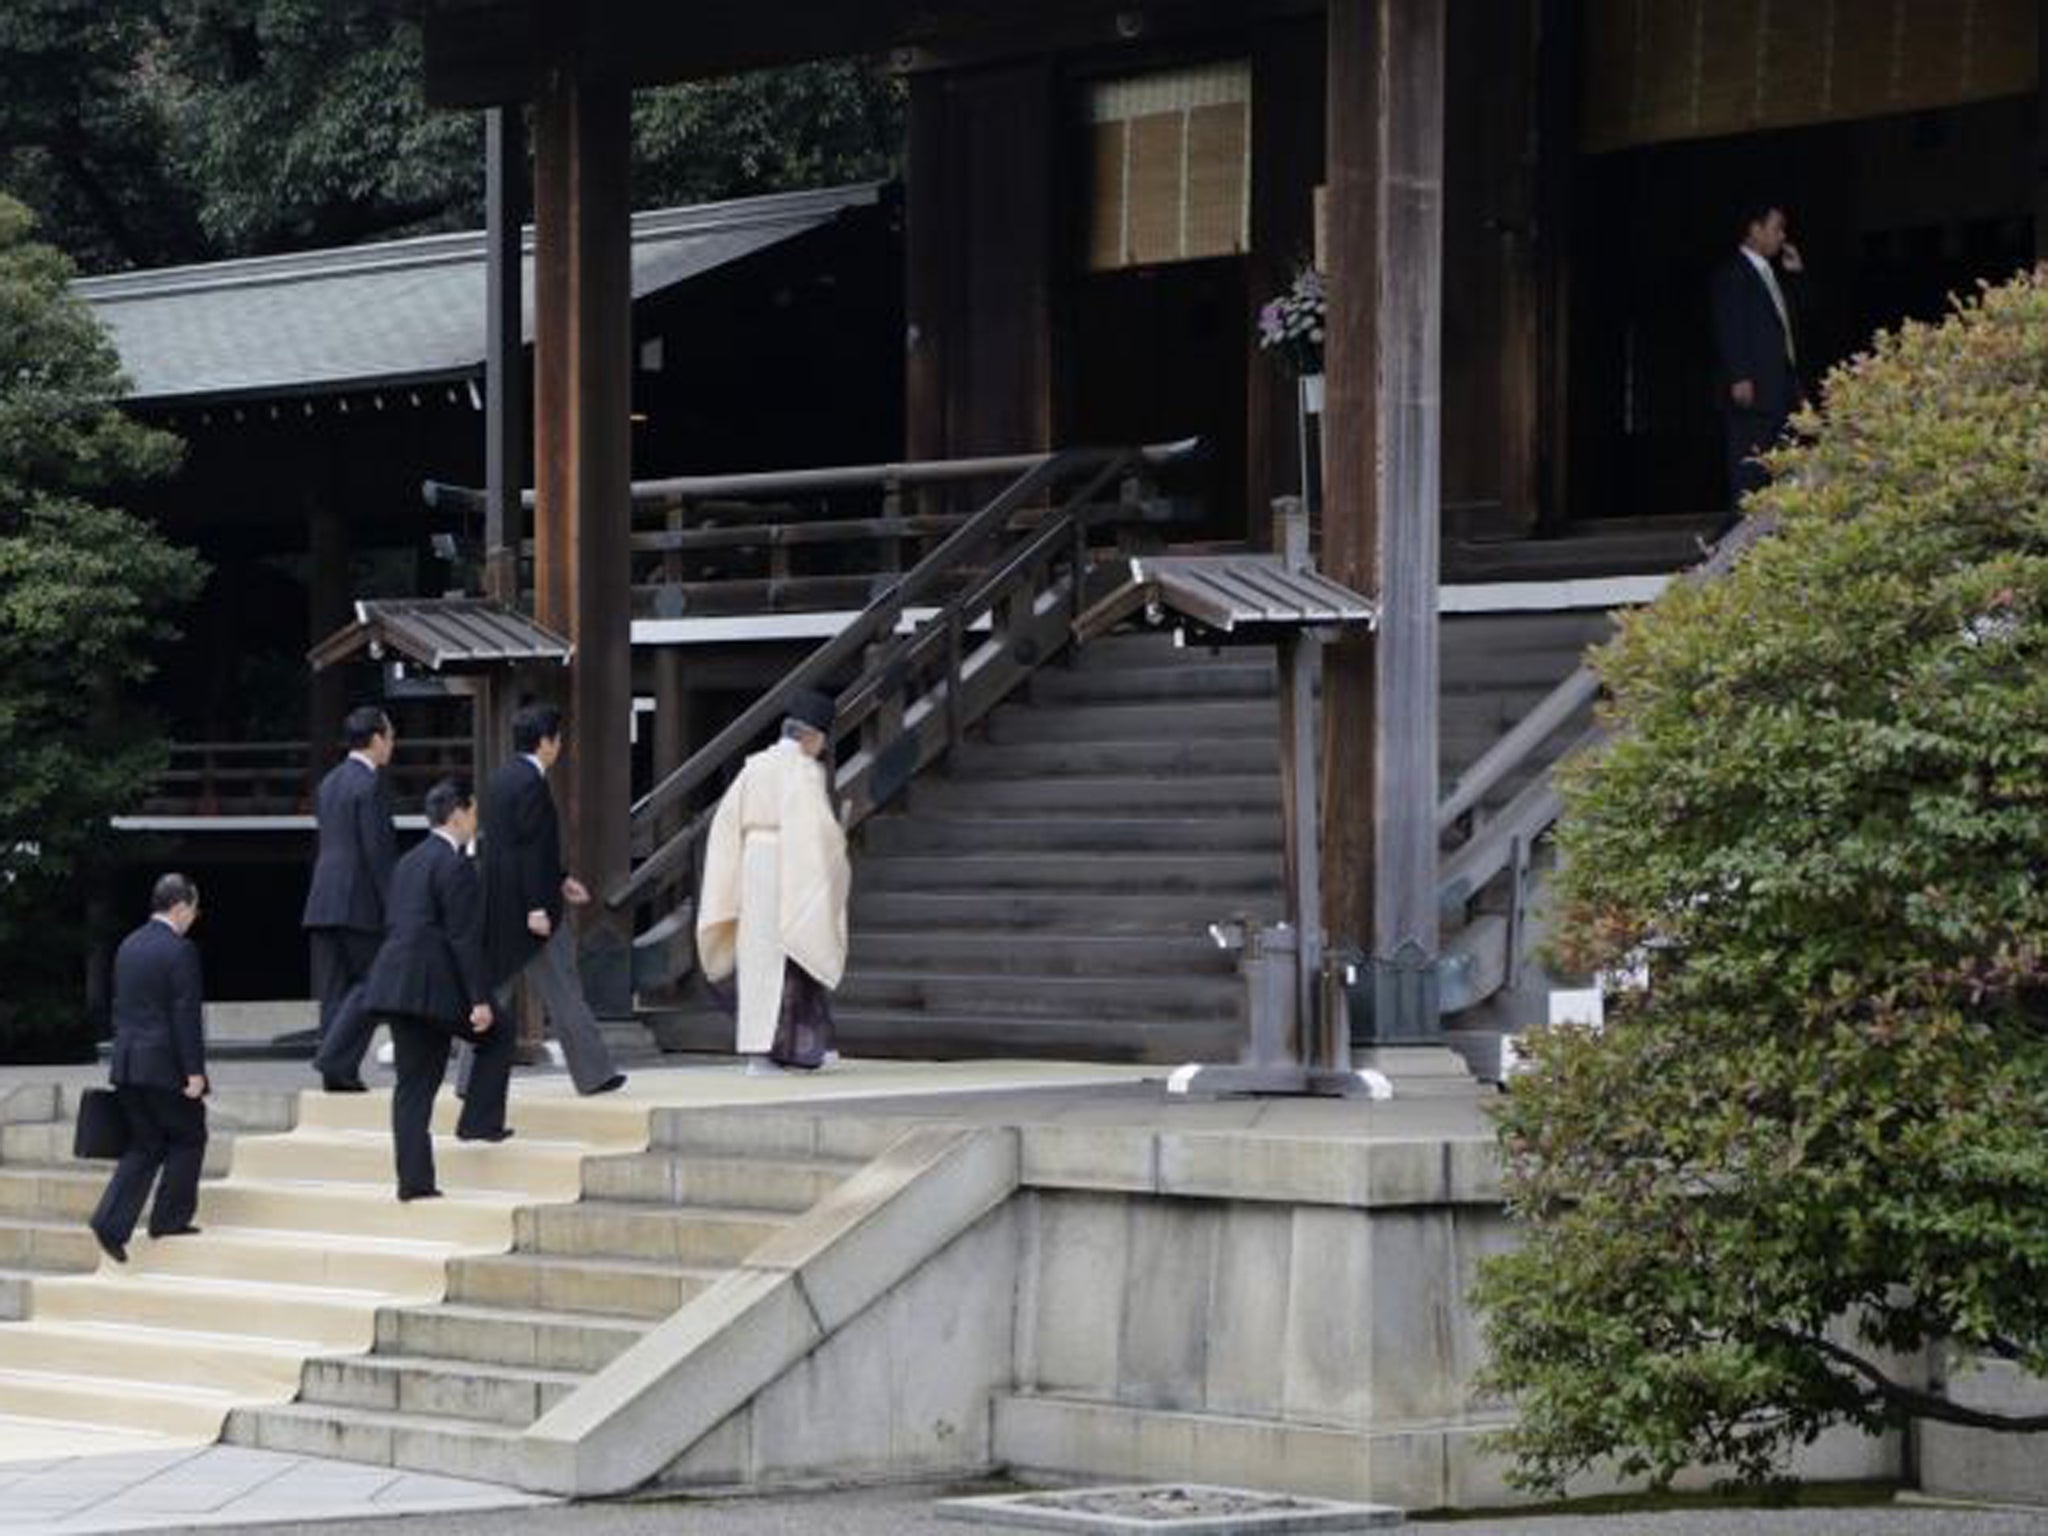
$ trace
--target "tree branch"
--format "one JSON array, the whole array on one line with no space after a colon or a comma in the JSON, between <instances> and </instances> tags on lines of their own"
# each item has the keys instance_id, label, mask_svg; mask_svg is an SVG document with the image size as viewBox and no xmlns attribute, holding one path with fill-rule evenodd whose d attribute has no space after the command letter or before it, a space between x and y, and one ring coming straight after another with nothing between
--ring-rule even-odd
<instances>
[{"instance_id":1,"label":"tree branch","mask_svg":"<svg viewBox=\"0 0 2048 1536\"><path fill-rule=\"evenodd\" d=\"M2048 1413L2014 1415L1967 1407L1936 1393L1899 1382L1862 1357L1826 1338L1770 1327L1764 1331L1797 1347L1810 1349L1856 1373L1886 1403L1911 1417L2004 1433L2030 1433L2048 1430Z\"/></svg>"}]
</instances>

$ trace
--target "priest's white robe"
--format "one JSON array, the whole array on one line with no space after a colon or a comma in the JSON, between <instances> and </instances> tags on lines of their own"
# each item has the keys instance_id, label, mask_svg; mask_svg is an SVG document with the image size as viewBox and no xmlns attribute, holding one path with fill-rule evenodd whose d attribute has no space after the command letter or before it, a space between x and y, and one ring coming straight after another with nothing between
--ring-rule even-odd
<instances>
[{"instance_id":1,"label":"priest's white robe","mask_svg":"<svg viewBox=\"0 0 2048 1536\"><path fill-rule=\"evenodd\" d=\"M834 812L823 763L805 754L797 742L786 739L748 759L716 810L706 845L703 886L697 916L697 948L704 975L715 982L737 974L738 1016L736 1049L742 1054L764 1055L770 1052L780 1015L785 961L792 961L829 990L842 980L847 952L847 904L850 876L844 833Z\"/></svg>"}]
</instances>

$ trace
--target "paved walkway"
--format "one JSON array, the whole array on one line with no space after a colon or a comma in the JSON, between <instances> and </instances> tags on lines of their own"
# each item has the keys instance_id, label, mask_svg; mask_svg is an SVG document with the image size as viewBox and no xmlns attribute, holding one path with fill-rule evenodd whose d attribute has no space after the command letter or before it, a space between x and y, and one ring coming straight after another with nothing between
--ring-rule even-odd
<instances>
[{"instance_id":1,"label":"paved walkway","mask_svg":"<svg viewBox=\"0 0 2048 1536\"><path fill-rule=\"evenodd\" d=\"M431 1518L436 1528L454 1514L524 1508L548 1502L502 1487L392 1469L217 1445L206 1449L105 1454L0 1464L0 1536L81 1536L85 1533L369 1520L401 1515Z\"/></svg>"},{"instance_id":2,"label":"paved walkway","mask_svg":"<svg viewBox=\"0 0 2048 1536\"><path fill-rule=\"evenodd\" d=\"M896 1490L738 1500L668 1500L539 1508L253 1528L236 1536L284 1536L438 1536L811 1536L969 1536L977 1530L996 1536L1011 1528L967 1525L938 1517L932 1506L940 1492L928 1489ZM2048 1512L1881 1506L1786 1510L1716 1510L1414 1522L1409 1527L1424 1536L2048 1536Z\"/></svg>"}]
</instances>

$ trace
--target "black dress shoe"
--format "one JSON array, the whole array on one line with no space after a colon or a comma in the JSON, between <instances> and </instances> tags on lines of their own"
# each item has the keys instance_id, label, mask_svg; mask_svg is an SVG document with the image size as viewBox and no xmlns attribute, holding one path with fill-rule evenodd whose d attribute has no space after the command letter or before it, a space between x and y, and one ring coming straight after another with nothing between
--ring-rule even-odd
<instances>
[{"instance_id":1,"label":"black dress shoe","mask_svg":"<svg viewBox=\"0 0 2048 1536\"><path fill-rule=\"evenodd\" d=\"M614 1073L609 1079L589 1090L588 1097L613 1092L623 1087L627 1081L626 1075L622 1073Z\"/></svg>"},{"instance_id":2,"label":"black dress shoe","mask_svg":"<svg viewBox=\"0 0 2048 1536\"><path fill-rule=\"evenodd\" d=\"M403 1190L398 1191L398 1199L403 1203L409 1203L414 1201L443 1198L443 1192L437 1188L430 1188L425 1190L408 1192Z\"/></svg>"},{"instance_id":3,"label":"black dress shoe","mask_svg":"<svg viewBox=\"0 0 2048 1536\"><path fill-rule=\"evenodd\" d=\"M199 1226L189 1223L180 1227L161 1231L151 1230L150 1235L153 1240L162 1240L168 1238L198 1235L203 1231Z\"/></svg>"},{"instance_id":4,"label":"black dress shoe","mask_svg":"<svg viewBox=\"0 0 2048 1536\"><path fill-rule=\"evenodd\" d=\"M125 1245L112 1239L94 1227L92 1231L98 1246L111 1259L116 1263L125 1264L129 1258Z\"/></svg>"},{"instance_id":5,"label":"black dress shoe","mask_svg":"<svg viewBox=\"0 0 2048 1536\"><path fill-rule=\"evenodd\" d=\"M323 1091L331 1093L345 1094L364 1093L368 1091L367 1085L358 1077L348 1077L323 1072L321 1075Z\"/></svg>"},{"instance_id":6,"label":"black dress shoe","mask_svg":"<svg viewBox=\"0 0 2048 1536\"><path fill-rule=\"evenodd\" d=\"M491 1132L457 1132L458 1141L490 1144L501 1143L512 1138L516 1132L511 1128L504 1127Z\"/></svg>"}]
</instances>

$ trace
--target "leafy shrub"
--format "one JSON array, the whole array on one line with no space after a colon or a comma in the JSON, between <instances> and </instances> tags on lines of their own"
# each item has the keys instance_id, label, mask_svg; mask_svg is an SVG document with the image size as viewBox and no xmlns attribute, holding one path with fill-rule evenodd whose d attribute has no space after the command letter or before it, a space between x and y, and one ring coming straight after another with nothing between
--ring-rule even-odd
<instances>
[{"instance_id":1,"label":"leafy shrub","mask_svg":"<svg viewBox=\"0 0 2048 1536\"><path fill-rule=\"evenodd\" d=\"M1616 998L1604 1031L1546 1030L1500 1116L1510 1201L1528 1240L1483 1275L1496 1385L1516 1395L1521 1423L1507 1439L1523 1481L1548 1488L1600 1457L1662 1481L1687 1463L1727 1462L1746 1477L1765 1477L1783 1451L1840 1422L1875 1429L1919 1416L2004 1429L2048 1426L1964 1409L1925 1385L1924 1350L1942 1341L2048 1373L2048 561L2048 278L2033 275L1982 293L1937 325L1911 324L1836 371L1803 440L1774 456L1774 483L1748 504L1776 530L1720 582L1673 589L1600 654L1611 743L1568 775L1557 921L1564 964L1612 972L1648 958L1649 987Z\"/></svg>"}]
</instances>

